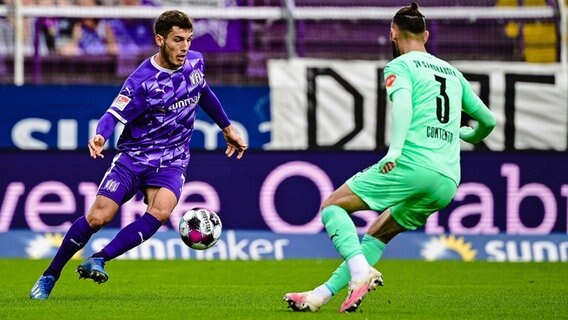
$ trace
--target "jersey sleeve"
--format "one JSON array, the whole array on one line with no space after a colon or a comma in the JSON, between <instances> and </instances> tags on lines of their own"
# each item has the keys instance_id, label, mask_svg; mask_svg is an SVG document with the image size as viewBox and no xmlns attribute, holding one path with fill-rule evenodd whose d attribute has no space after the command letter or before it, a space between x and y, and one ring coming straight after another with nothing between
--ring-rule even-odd
<instances>
[{"instance_id":1,"label":"jersey sleeve","mask_svg":"<svg viewBox=\"0 0 568 320\"><path fill-rule=\"evenodd\" d=\"M466 113L470 115L474 113L481 108L487 108L483 102L475 92L474 92L469 83L461 74L460 76L460 80L462 87L463 94L462 95L462 108Z\"/></svg>"},{"instance_id":2,"label":"jersey sleeve","mask_svg":"<svg viewBox=\"0 0 568 320\"><path fill-rule=\"evenodd\" d=\"M392 94L401 89L405 89L412 93L412 85L411 80L410 71L408 67L403 60L399 59L395 59L388 63L384 70L384 80L388 98L392 103Z\"/></svg>"},{"instance_id":3,"label":"jersey sleeve","mask_svg":"<svg viewBox=\"0 0 568 320\"><path fill-rule=\"evenodd\" d=\"M135 79L129 78L124 84L116 98L115 98L107 111L119 120L121 123L126 124L134 119L144 112L147 106L146 99L147 94L142 84L136 83Z\"/></svg>"},{"instance_id":4,"label":"jersey sleeve","mask_svg":"<svg viewBox=\"0 0 568 320\"><path fill-rule=\"evenodd\" d=\"M201 96L198 103L210 118L222 129L228 127L231 123L219 100L210 88L209 86L204 86Z\"/></svg>"},{"instance_id":5,"label":"jersey sleeve","mask_svg":"<svg viewBox=\"0 0 568 320\"><path fill-rule=\"evenodd\" d=\"M462 76L460 79L462 83L463 92L462 101L462 109L475 120L478 122L475 128L465 127L460 128L460 138L465 141L471 143L476 144L480 142L492 132L496 124L495 118L489 109L478 96L474 93L466 79Z\"/></svg>"}]
</instances>

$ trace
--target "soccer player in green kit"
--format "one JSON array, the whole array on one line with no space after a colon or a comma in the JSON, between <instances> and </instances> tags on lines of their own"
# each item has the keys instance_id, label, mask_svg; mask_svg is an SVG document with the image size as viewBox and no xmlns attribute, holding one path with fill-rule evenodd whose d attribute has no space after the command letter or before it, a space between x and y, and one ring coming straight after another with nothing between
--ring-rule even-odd
<instances>
[{"instance_id":1,"label":"soccer player in green kit","mask_svg":"<svg viewBox=\"0 0 568 320\"><path fill-rule=\"evenodd\" d=\"M388 63L384 71L387 94L392 103L392 121L390 146L386 155L377 163L351 177L323 202L321 213L323 224L335 247L345 260L325 283L310 291L285 294L284 299L294 311L316 311L343 288L349 286L348 296L340 308L339 312L351 312L357 309L368 292L383 284L382 274L372 267L378 262L388 242L401 232L422 227L431 214L446 207L455 195L460 181L460 139L470 143L478 143L488 136L495 126L495 117L473 91L461 72L448 63L428 53L424 47L429 35L425 19L415 2L397 11L391 23L391 37L394 59ZM382 212L360 241L350 214L356 211L369 209ZM460 127L462 109L478 122L475 127Z\"/></svg>"}]
</instances>

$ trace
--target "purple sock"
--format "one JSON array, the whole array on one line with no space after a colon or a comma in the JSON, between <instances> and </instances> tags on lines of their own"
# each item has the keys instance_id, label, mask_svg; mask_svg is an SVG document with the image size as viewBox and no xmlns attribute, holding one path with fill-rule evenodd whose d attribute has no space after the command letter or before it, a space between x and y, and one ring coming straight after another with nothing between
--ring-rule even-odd
<instances>
[{"instance_id":1,"label":"purple sock","mask_svg":"<svg viewBox=\"0 0 568 320\"><path fill-rule=\"evenodd\" d=\"M74 254L84 247L90 238L97 230L93 229L88 223L85 216L82 216L74 222L67 232L56 254L51 263L45 271L43 275L51 275L58 279L65 264L71 259Z\"/></svg>"},{"instance_id":2,"label":"purple sock","mask_svg":"<svg viewBox=\"0 0 568 320\"><path fill-rule=\"evenodd\" d=\"M136 220L119 231L117 235L99 252L93 255L93 257L103 257L107 261L119 256L129 250L141 244L155 234L162 224L162 223L149 213L145 213L142 217Z\"/></svg>"}]
</instances>

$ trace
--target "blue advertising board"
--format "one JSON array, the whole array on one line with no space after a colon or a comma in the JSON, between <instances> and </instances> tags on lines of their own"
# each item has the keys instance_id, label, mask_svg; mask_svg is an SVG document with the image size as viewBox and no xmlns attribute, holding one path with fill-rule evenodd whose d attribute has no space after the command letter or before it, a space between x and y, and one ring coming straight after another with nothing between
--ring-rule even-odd
<instances>
[{"instance_id":1,"label":"blue advertising board","mask_svg":"<svg viewBox=\"0 0 568 320\"><path fill-rule=\"evenodd\" d=\"M45 150L52 149L67 150L86 149L88 139L93 135L98 120L108 108L120 89L119 86L104 85L96 86L66 85L16 86L0 85L1 107L4 112L0 120L0 149ZM252 148L262 149L270 140L270 116L269 89L265 86L221 86L212 88L222 103L230 119ZM198 108L195 131L192 141L192 148L211 150L224 147L225 143L217 127L202 110ZM110 141L116 141L118 137L117 131Z\"/></svg>"},{"instance_id":2,"label":"blue advertising board","mask_svg":"<svg viewBox=\"0 0 568 320\"><path fill-rule=\"evenodd\" d=\"M166 260L178 259L191 260L259 260L310 259L341 259L325 232L312 235L300 234L279 234L267 231L224 230L220 239L212 248L203 251L193 250L183 244L176 231L159 232L139 246L121 255L118 259L145 260L149 259ZM544 236L527 236L500 234L492 235L457 236L452 234L428 235L420 232L407 232L399 235L390 241L381 259L416 259L429 261L444 260L510 262L527 262L531 261L568 262L568 236L564 234L555 234ZM53 257L62 241L64 232L36 232L20 230L0 233L0 257L39 259ZM87 244L74 258L81 259L101 250L116 234L118 230L106 228L94 234Z\"/></svg>"},{"instance_id":3,"label":"blue advertising board","mask_svg":"<svg viewBox=\"0 0 568 320\"><path fill-rule=\"evenodd\" d=\"M221 150L213 151L193 151L186 182L179 204L164 228L173 230L184 211L197 206L207 207L219 213L225 228L236 230L269 230L276 233L299 234L318 234L323 230L318 211L323 200L353 174L380 159L383 154L371 152L319 152L251 151L242 159L227 158ZM426 234L494 235L502 233L514 235L545 235L553 233L567 234L568 164L568 153L484 153L464 152L462 158L462 181L454 199L448 207L431 217L424 228ZM104 159L91 160L86 151L0 151L0 232L18 229L46 232L65 231L72 222L87 211L96 194L98 184L111 161L113 152L108 150ZM146 207L140 194L122 206L118 215L107 227L116 228L126 225L144 213ZM355 223L362 233L378 215L374 210L354 213Z\"/></svg>"}]
</instances>

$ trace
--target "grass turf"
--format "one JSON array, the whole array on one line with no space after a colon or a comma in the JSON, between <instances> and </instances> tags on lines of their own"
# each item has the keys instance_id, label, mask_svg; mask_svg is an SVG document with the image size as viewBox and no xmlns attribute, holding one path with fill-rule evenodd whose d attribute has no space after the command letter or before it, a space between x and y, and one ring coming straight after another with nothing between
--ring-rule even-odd
<instances>
[{"instance_id":1,"label":"grass turf","mask_svg":"<svg viewBox=\"0 0 568 320\"><path fill-rule=\"evenodd\" d=\"M184 260L162 261L110 261L106 267L110 277L108 282L100 285L88 280L79 280L73 269L80 261L71 261L66 267L48 301L30 301L29 290L47 264L46 260L0 259L0 319L228 319L338 319L346 317L360 319L566 319L568 315L568 263L503 263L444 261L433 262L384 260L376 266L384 275L386 285L370 293L357 313L346 315L337 311L346 294L346 289L316 313L295 313L288 309L282 298L285 292L308 290L325 280L339 262L334 260L239 261L190 261Z\"/></svg>"}]
</instances>

